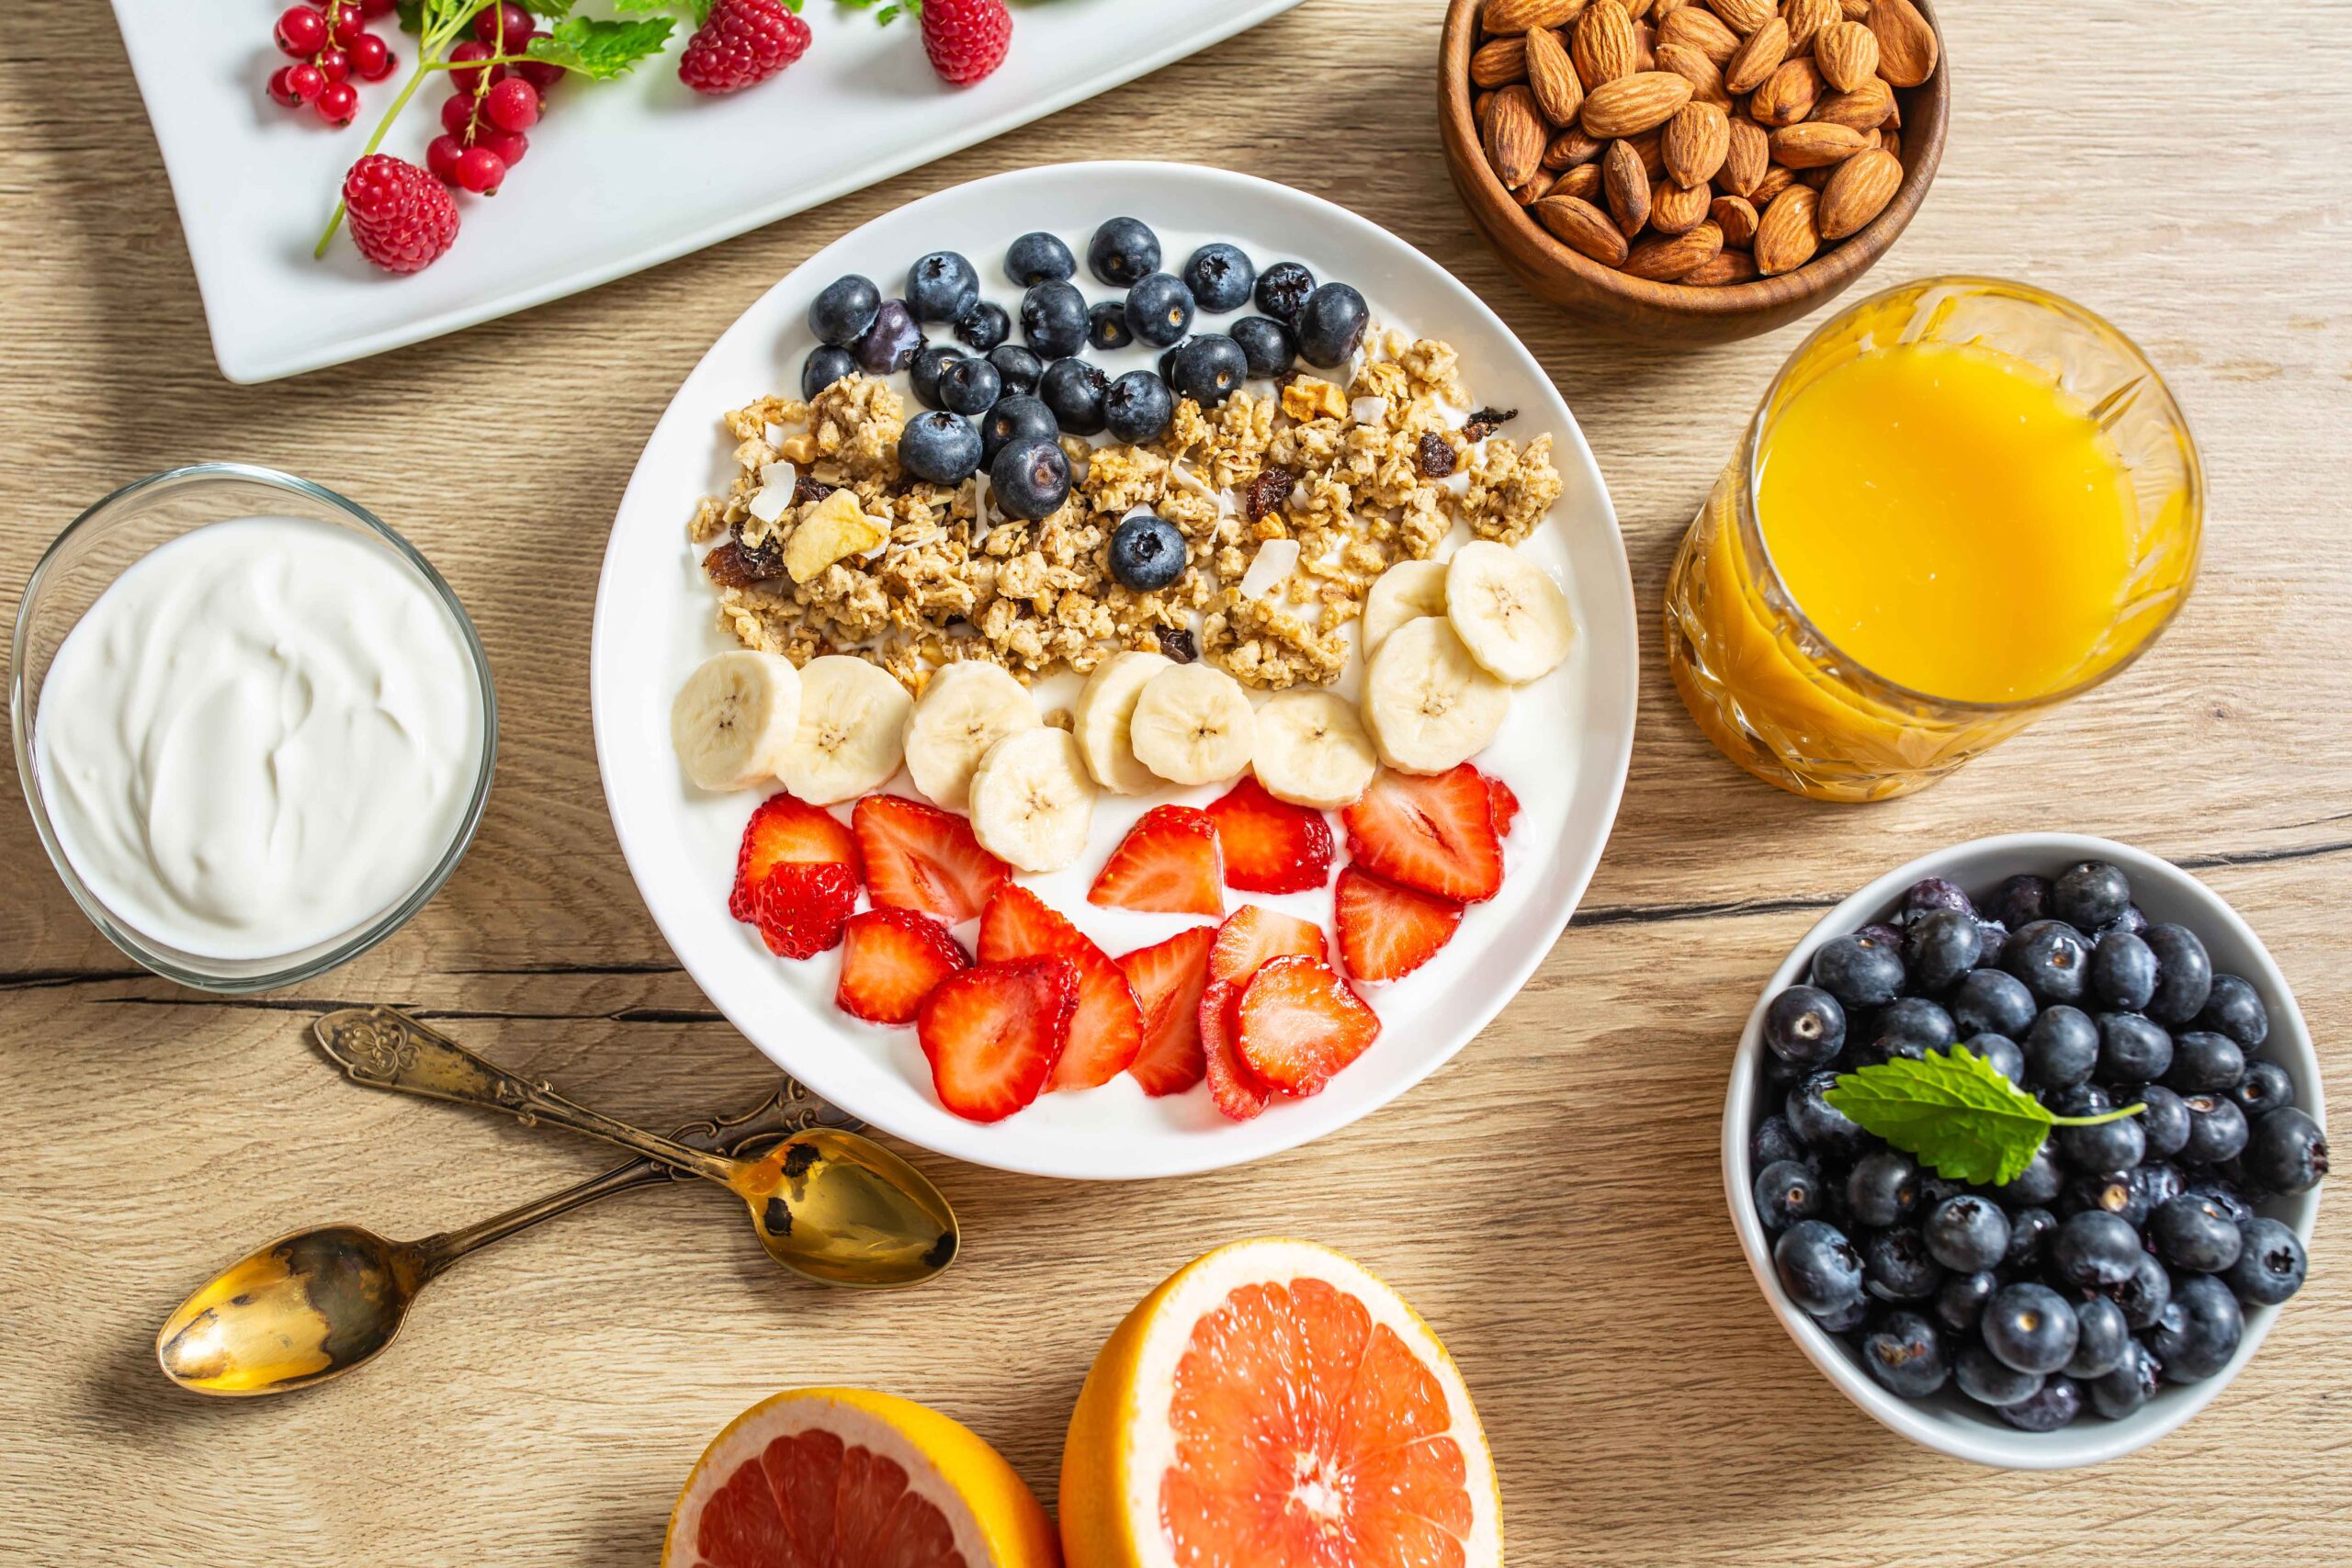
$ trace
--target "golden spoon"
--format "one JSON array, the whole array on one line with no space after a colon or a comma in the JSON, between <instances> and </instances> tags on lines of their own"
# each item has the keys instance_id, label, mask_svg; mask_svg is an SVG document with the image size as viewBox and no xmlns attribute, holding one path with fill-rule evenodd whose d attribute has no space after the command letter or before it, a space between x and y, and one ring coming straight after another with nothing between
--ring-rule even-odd
<instances>
[{"instance_id":1,"label":"golden spoon","mask_svg":"<svg viewBox=\"0 0 2352 1568\"><path fill-rule=\"evenodd\" d=\"M328 1380L373 1359L395 1339L418 1292L460 1258L550 1217L621 1192L679 1179L680 1172L640 1156L583 1183L464 1228L406 1243L395 1243L354 1224L331 1224L281 1237L235 1263L189 1297L168 1319L157 1337L157 1358L167 1376L186 1388L209 1394L246 1396L288 1392ZM673 1135L691 1146L741 1156L811 1129L823 1118L840 1116L788 1078L781 1089L741 1116L693 1122Z\"/></svg>"}]
</instances>

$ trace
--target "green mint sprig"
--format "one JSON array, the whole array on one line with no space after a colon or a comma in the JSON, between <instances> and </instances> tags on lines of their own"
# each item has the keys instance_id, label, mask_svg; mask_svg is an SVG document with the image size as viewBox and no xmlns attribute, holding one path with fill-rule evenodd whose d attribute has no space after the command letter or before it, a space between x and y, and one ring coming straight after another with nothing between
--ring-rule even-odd
<instances>
[{"instance_id":1,"label":"green mint sprig","mask_svg":"<svg viewBox=\"0 0 2352 1568\"><path fill-rule=\"evenodd\" d=\"M1980 1185L2004 1185L2020 1175L2055 1126L2097 1126L2142 1112L2142 1103L2086 1118L2056 1115L1974 1053L1957 1045L1917 1058L1902 1057L1840 1075L1824 1097L1827 1104L1867 1131L1924 1161L1947 1179Z\"/></svg>"}]
</instances>

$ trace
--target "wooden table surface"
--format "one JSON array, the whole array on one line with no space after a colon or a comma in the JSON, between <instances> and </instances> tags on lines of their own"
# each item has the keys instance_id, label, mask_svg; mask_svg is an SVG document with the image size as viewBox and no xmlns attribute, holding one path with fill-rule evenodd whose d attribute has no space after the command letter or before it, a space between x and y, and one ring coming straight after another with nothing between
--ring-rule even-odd
<instances>
[{"instance_id":1,"label":"wooden table surface","mask_svg":"<svg viewBox=\"0 0 2352 1568\"><path fill-rule=\"evenodd\" d=\"M2160 7L1984 0L1944 6L1957 105L1940 181L1876 281L1948 271L2024 276L2105 311L2167 373L2200 438L2211 491L2204 577L2177 626L2128 675L1920 797L1868 808L1812 806L1755 784L1717 759L1685 718L1649 634L1673 547L1766 379L1802 330L1702 354L1594 342L1514 287L1470 230L1442 173L1432 103L1435 0L1323 0L1094 102L830 206L587 295L366 363L254 389L218 377L163 175L115 35L91 0L20 0L0 69L0 573L12 601L40 548L80 507L129 478L190 458L242 457L320 478L390 518L435 559L480 623L502 695L501 773L478 843L440 897L401 936L325 980L254 999L214 1001L137 972L85 922L45 863L8 768L0 794L0 1557L37 1564L635 1564L651 1561L685 1469L738 1409L785 1385L856 1382L925 1399L991 1438L1050 1503L1065 1423L1093 1351L1139 1294L1212 1242L1277 1231L1323 1239L1384 1273L1444 1335L1479 1401L1500 1467L1513 1560L1524 1565L2352 1562L2352 1204L2324 1205L2310 1284L2246 1373L2190 1427L2147 1452L2089 1472L2019 1478L1939 1459L1878 1428L1815 1373L1767 1314L1726 1223L1715 1151L1726 1059L1762 979L1828 903L1916 851L2000 829L2071 829L2114 835L2196 867L2260 930L2296 987L2339 1094L2352 1093L2352 726L2344 722L2352 647L2352 334L2348 336L2352 6L2301 6L2290 44L2276 15L2204 0ZM1277 177L1352 206L1427 250L1492 302L1559 380L1617 498L1647 638L1634 768L1611 844L1579 914L1525 991L1453 1064L1385 1111L1309 1148L1222 1175L1140 1186L1051 1184L923 1158L967 1221L968 1254L938 1287L877 1299L797 1287L777 1275L720 1200L684 1189L634 1195L503 1246L435 1287L401 1345L359 1376L282 1401L218 1404L174 1392L153 1365L155 1324L209 1270L282 1229L335 1218L418 1235L600 1169L598 1147L346 1085L306 1044L308 1020L348 1000L392 1000L594 1104L660 1125L756 1098L775 1076L680 973L634 892L610 831L591 752L585 649L603 536L643 438L704 346L773 280L849 228L943 186L1064 157L1165 154Z\"/></svg>"}]
</instances>

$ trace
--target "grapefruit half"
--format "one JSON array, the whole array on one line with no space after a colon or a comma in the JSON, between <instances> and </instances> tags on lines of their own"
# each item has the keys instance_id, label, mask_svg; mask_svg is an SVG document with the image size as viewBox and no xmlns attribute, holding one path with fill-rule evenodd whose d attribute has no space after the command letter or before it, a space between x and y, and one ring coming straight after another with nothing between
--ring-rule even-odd
<instances>
[{"instance_id":1,"label":"grapefruit half","mask_svg":"<svg viewBox=\"0 0 2352 1568\"><path fill-rule=\"evenodd\" d=\"M1033 1495L1001 1455L964 1426L912 1402L865 1390L820 1388L782 1392L742 1413L714 1439L691 1472L673 1513L662 1559L663 1568L1057 1568L1059 1558L1052 1525Z\"/></svg>"},{"instance_id":2,"label":"grapefruit half","mask_svg":"<svg viewBox=\"0 0 2352 1568\"><path fill-rule=\"evenodd\" d=\"M1468 1392L1442 1343L1395 1292L1354 1262L1318 1245L1262 1238L1216 1249L1174 1274L1132 1311L1100 1353L1084 1385L1067 1439L1059 1484L1060 1531L1069 1568L1496 1568L1503 1562L1499 1499L1491 1458Z\"/></svg>"}]
</instances>

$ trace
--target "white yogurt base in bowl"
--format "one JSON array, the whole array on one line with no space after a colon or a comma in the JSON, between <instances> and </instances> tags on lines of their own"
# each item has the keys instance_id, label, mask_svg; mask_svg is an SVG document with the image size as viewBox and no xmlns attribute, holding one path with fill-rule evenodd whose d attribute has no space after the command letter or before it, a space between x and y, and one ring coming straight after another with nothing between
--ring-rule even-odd
<instances>
[{"instance_id":1,"label":"white yogurt base in bowl","mask_svg":"<svg viewBox=\"0 0 2352 1568\"><path fill-rule=\"evenodd\" d=\"M19 609L10 682L19 774L44 845L75 900L117 946L158 974L202 988L243 992L288 983L341 964L396 930L435 892L469 843L484 805L494 756L495 702L486 660L469 619L439 575L388 526L332 491L288 475L238 465L207 464L153 476L99 502L63 533L33 572Z\"/></svg>"}]
</instances>

